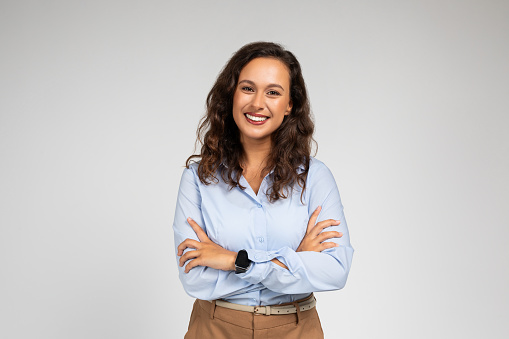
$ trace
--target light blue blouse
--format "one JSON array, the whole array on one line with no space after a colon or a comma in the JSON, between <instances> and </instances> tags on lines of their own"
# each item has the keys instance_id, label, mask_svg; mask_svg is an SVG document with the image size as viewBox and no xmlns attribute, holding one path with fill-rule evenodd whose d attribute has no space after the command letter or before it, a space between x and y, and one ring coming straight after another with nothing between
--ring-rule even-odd
<instances>
[{"instance_id":1,"label":"light blue blouse","mask_svg":"<svg viewBox=\"0 0 509 339\"><path fill-rule=\"evenodd\" d=\"M240 177L240 184L246 187L245 191L237 187L230 189L217 172L218 183L202 184L197 174L198 163L193 163L189 169L185 168L182 175L178 195L173 226L175 245L175 256L177 246L187 238L199 240L187 221L187 217L194 219L205 231L210 239L224 248L236 252L244 248L253 262L246 273L236 274L232 271L223 271L207 267L197 266L188 273L184 273L184 267L179 267L179 277L185 290L190 296L204 300L223 299L230 302L247 305L271 305L289 302L304 298L312 292L335 290L344 288L351 265L354 250L350 244L349 235L340 197L333 175L323 162L311 156L310 165L302 205L300 198L302 189L296 184L292 195L270 204L265 194L272 182L272 171L264 178L256 195L244 177ZM323 206L316 222L328 219L341 220L339 225L326 228L325 231L338 231L343 233L343 237L326 240L336 242L340 246L319 252L295 252L305 234L310 216L318 206ZM277 258L290 269L284 269L269 260Z\"/></svg>"}]
</instances>

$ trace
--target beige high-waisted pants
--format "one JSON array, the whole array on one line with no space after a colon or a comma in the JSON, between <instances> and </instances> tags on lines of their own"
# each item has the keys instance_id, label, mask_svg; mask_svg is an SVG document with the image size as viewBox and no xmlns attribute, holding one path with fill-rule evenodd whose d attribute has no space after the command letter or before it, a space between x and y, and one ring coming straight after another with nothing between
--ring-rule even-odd
<instances>
[{"instance_id":1,"label":"beige high-waisted pants","mask_svg":"<svg viewBox=\"0 0 509 339\"><path fill-rule=\"evenodd\" d=\"M197 299L194 304L187 333L184 338L189 339L295 339L323 339L324 336L316 308L292 314L276 315L260 315L248 312L234 310L218 306L211 302Z\"/></svg>"}]
</instances>

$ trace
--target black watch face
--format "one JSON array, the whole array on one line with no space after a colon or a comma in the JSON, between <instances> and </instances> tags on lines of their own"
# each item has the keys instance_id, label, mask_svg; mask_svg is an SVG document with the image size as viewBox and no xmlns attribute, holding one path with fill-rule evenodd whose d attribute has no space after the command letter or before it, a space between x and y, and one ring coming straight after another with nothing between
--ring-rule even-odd
<instances>
[{"instance_id":1,"label":"black watch face","mask_svg":"<svg viewBox=\"0 0 509 339\"><path fill-rule=\"evenodd\" d=\"M251 263L251 260L249 260L247 251L245 250L240 250L237 255L237 257L235 263L236 273L245 273L248 269Z\"/></svg>"},{"instance_id":2,"label":"black watch face","mask_svg":"<svg viewBox=\"0 0 509 339\"><path fill-rule=\"evenodd\" d=\"M248 257L247 251L243 250L239 251L235 262L235 266L239 268L242 268L247 269L249 266L251 262Z\"/></svg>"}]
</instances>

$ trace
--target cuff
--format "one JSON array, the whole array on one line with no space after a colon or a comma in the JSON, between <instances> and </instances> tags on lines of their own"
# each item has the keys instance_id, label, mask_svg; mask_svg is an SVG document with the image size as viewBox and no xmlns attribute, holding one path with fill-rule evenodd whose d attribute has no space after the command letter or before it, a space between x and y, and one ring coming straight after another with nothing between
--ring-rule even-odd
<instances>
[{"instance_id":1,"label":"cuff","mask_svg":"<svg viewBox=\"0 0 509 339\"><path fill-rule=\"evenodd\" d=\"M275 258L276 258L285 264L290 269L291 265L289 262L288 258L291 258L292 254L291 252L296 253L287 247L285 247L277 251L267 251L251 249L246 249L249 258L252 262L248 270L244 273L237 274L238 277L253 284L257 284L264 280L273 270L280 270L289 271L270 261Z\"/></svg>"}]
</instances>

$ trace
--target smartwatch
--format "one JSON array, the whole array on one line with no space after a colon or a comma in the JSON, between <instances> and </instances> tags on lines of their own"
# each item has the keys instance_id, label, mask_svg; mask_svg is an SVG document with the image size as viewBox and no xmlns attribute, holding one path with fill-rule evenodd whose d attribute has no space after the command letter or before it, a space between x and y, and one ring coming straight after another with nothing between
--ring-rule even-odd
<instances>
[{"instance_id":1,"label":"smartwatch","mask_svg":"<svg viewBox=\"0 0 509 339\"><path fill-rule=\"evenodd\" d=\"M235 262L235 273L237 274L241 273L245 273L249 268L251 264L251 260L248 258L248 254L246 250L240 250L237 255Z\"/></svg>"}]
</instances>

